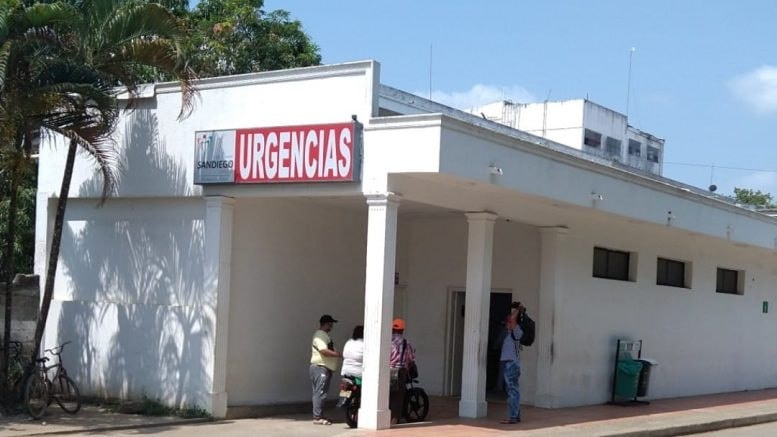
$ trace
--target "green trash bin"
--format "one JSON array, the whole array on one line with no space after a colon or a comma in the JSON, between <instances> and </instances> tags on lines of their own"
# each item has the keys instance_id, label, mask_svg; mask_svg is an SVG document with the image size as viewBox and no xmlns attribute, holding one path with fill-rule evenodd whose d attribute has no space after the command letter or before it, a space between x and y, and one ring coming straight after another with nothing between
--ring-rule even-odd
<instances>
[{"instance_id":1,"label":"green trash bin","mask_svg":"<svg viewBox=\"0 0 777 437\"><path fill-rule=\"evenodd\" d=\"M631 399L637 397L640 376L642 369L643 363L633 360L619 360L617 363L617 370L615 386L615 394L622 398L627 398Z\"/></svg>"}]
</instances>

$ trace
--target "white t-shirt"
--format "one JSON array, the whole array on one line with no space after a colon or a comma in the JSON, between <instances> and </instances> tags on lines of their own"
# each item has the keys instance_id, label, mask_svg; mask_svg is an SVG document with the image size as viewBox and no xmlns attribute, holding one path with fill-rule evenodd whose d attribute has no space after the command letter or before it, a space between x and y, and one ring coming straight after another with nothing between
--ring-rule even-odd
<instances>
[{"instance_id":1,"label":"white t-shirt","mask_svg":"<svg viewBox=\"0 0 777 437\"><path fill-rule=\"evenodd\" d=\"M351 339L346 342L342 352L343 360L341 375L351 375L361 377L363 370L363 362L364 344L363 339L353 340L355 339Z\"/></svg>"}]
</instances>

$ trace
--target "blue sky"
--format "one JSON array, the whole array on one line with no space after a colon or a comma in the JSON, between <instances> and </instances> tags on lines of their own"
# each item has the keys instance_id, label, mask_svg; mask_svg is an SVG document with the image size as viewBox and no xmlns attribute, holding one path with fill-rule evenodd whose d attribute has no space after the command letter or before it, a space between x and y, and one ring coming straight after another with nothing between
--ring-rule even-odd
<instances>
[{"instance_id":1,"label":"blue sky","mask_svg":"<svg viewBox=\"0 0 777 437\"><path fill-rule=\"evenodd\" d=\"M735 186L777 193L777 1L659 0L627 1L605 0L420 1L396 0L388 2L355 1L265 0L265 10L285 9L302 22L306 31L320 47L324 64L375 58L382 65L382 83L427 96L430 88L430 45L432 49L432 98L454 106L468 106L506 98L516 101L585 98L625 113L630 51L633 46L629 116L632 125L666 140L664 175L703 188L714 182L720 194L730 194ZM763 170L736 170L723 167Z\"/></svg>"}]
</instances>

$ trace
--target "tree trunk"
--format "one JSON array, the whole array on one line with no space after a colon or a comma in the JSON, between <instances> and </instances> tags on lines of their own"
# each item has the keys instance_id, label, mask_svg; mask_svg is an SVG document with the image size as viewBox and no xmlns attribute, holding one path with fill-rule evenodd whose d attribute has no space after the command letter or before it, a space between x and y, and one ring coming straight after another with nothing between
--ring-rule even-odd
<instances>
[{"instance_id":1,"label":"tree trunk","mask_svg":"<svg viewBox=\"0 0 777 437\"><path fill-rule=\"evenodd\" d=\"M19 172L20 166L18 160L15 159L11 175L11 183L9 197L8 222L7 233L5 240L6 245L4 259L3 277L5 280L5 301L2 360L2 368L0 372L0 377L2 377L2 390L4 395L10 394L8 376L10 352L10 346L13 294L12 282L15 274L15 242L18 201L19 179ZM3 396L5 401L10 396Z\"/></svg>"},{"instance_id":2,"label":"tree trunk","mask_svg":"<svg viewBox=\"0 0 777 437\"><path fill-rule=\"evenodd\" d=\"M44 289L40 310L35 332L35 341L31 356L31 367L35 363L35 359L39 357L39 353L51 303L59 255L65 215L77 147L77 143L72 139L69 146L67 158L60 194L58 201L52 237L52 241L49 256Z\"/></svg>"}]
</instances>

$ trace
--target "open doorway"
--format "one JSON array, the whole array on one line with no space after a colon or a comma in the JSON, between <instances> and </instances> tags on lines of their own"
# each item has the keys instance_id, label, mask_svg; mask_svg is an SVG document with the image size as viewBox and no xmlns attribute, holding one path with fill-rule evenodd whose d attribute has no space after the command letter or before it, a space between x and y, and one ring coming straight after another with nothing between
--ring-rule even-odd
<instances>
[{"instance_id":1,"label":"open doorway","mask_svg":"<svg viewBox=\"0 0 777 437\"><path fill-rule=\"evenodd\" d=\"M445 375L444 394L451 396L460 396L461 389L464 331L465 293L464 289L451 289L449 295ZM493 289L490 298L488 329L488 345L486 369L486 391L492 390L498 387L499 375L499 360L501 349L500 345L496 344L506 316L509 312L512 299L512 290L498 289Z\"/></svg>"}]
</instances>

